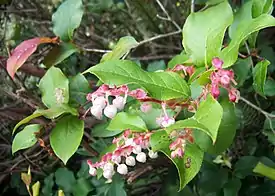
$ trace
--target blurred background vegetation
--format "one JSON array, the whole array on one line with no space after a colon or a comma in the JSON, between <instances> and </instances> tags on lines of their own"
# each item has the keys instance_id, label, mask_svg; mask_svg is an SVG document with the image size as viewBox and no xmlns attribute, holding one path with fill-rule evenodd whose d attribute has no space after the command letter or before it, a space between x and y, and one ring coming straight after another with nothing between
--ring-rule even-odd
<instances>
[{"instance_id":1,"label":"blurred background vegetation","mask_svg":"<svg viewBox=\"0 0 275 196\"><path fill-rule=\"evenodd\" d=\"M275 182L266 178L262 178L252 173L253 169L259 160L270 166L274 167L274 153L275 137L268 122L264 121L264 116L247 104L238 103L236 112L239 123L238 130L234 144L223 154L218 157L206 154L204 164L198 176L182 192L177 192L177 173L173 165L162 156L156 161L137 166L136 170L124 178L116 175L112 184L106 184L101 180L89 176L86 160L99 154L111 143L111 138L99 139L104 131L104 127L93 119L89 119L81 147L65 167L56 157L52 155L47 134L41 138L40 143L27 150L11 155L11 144L12 140L11 131L16 123L33 112L36 108L42 106L36 84L45 73L45 67L41 64L52 46L40 48L25 64L16 75L16 80L11 80L5 70L5 61L12 49L24 40L36 37L53 37L51 16L63 0L0 0L0 98L0 195L29 195L20 175L31 166L32 182L39 180L41 184L40 195L58 195L58 190L63 190L66 195L82 196L91 195L105 196L144 195L223 196L275 196ZM138 42L157 35L175 32L173 35L144 44L131 52L127 58L137 61L142 66L149 71L153 71L166 69L169 60L182 51L181 34L170 21L164 20L165 14L155 0L83 0L85 8L85 13L80 27L75 34L74 42L84 50L79 53L75 53L59 65L68 76L73 76L93 65L97 64L105 52L112 49L121 36L132 35ZM251 58L240 59L234 67L242 96L246 97L252 102L268 112L274 112L275 83L274 79L275 63L274 43L275 28L270 28L261 32L257 43L257 47L250 50L260 56L268 59L271 63L265 88L267 99L257 96L253 90L250 70ZM174 21L182 27L190 11L191 0L161 0L164 7ZM231 0L232 8L237 9L246 1L240 0ZM197 0L195 6L196 11L203 8L207 0ZM41 124L49 124L48 132L52 126L45 118L39 118L35 120ZM96 81L91 76L90 81L91 88L95 88ZM249 55L247 50L243 48L242 54Z\"/></svg>"}]
</instances>

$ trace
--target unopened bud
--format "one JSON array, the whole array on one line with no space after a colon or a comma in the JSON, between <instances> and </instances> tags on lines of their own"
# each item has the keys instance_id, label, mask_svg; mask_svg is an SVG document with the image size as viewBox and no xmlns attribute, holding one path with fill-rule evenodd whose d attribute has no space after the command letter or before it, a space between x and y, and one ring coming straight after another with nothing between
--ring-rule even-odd
<instances>
[{"instance_id":1,"label":"unopened bud","mask_svg":"<svg viewBox=\"0 0 275 196\"><path fill-rule=\"evenodd\" d=\"M102 109L105 108L105 107L107 103L105 97L101 96L94 99L96 100L93 101L93 105L96 105L102 108Z\"/></svg>"},{"instance_id":2,"label":"unopened bud","mask_svg":"<svg viewBox=\"0 0 275 196\"><path fill-rule=\"evenodd\" d=\"M114 118L117 113L117 108L113 105L108 105L104 110L104 115L109 118Z\"/></svg>"},{"instance_id":3,"label":"unopened bud","mask_svg":"<svg viewBox=\"0 0 275 196\"><path fill-rule=\"evenodd\" d=\"M115 98L112 103L113 103L113 104L118 110L122 110L123 109L125 105L124 98L121 96L119 96Z\"/></svg>"},{"instance_id":4,"label":"unopened bud","mask_svg":"<svg viewBox=\"0 0 275 196\"><path fill-rule=\"evenodd\" d=\"M136 159L137 161L141 163L145 163L146 161L146 154L143 152L141 152L137 154Z\"/></svg>"},{"instance_id":5,"label":"unopened bud","mask_svg":"<svg viewBox=\"0 0 275 196\"><path fill-rule=\"evenodd\" d=\"M161 124L161 126L165 128L170 126L171 125L175 123L175 119L173 118L166 118L168 119L164 119Z\"/></svg>"},{"instance_id":6,"label":"unopened bud","mask_svg":"<svg viewBox=\"0 0 275 196\"><path fill-rule=\"evenodd\" d=\"M97 119L101 120L102 118L102 107L101 107L97 105L93 105L90 109L91 114L97 118Z\"/></svg>"},{"instance_id":7,"label":"unopened bud","mask_svg":"<svg viewBox=\"0 0 275 196\"><path fill-rule=\"evenodd\" d=\"M158 157L158 153L156 152L151 151L153 150L149 150L148 156L152 159L156 159Z\"/></svg>"},{"instance_id":8,"label":"unopened bud","mask_svg":"<svg viewBox=\"0 0 275 196\"><path fill-rule=\"evenodd\" d=\"M221 69L224 62L222 60L217 57L216 57L212 59L212 64L215 68L220 69Z\"/></svg>"},{"instance_id":9,"label":"unopened bud","mask_svg":"<svg viewBox=\"0 0 275 196\"><path fill-rule=\"evenodd\" d=\"M128 166L135 166L136 162L134 157L132 156L128 156L125 161Z\"/></svg>"},{"instance_id":10,"label":"unopened bud","mask_svg":"<svg viewBox=\"0 0 275 196\"><path fill-rule=\"evenodd\" d=\"M117 168L117 172L123 175L126 175L128 173L128 169L126 165L124 164L119 164Z\"/></svg>"}]
</instances>

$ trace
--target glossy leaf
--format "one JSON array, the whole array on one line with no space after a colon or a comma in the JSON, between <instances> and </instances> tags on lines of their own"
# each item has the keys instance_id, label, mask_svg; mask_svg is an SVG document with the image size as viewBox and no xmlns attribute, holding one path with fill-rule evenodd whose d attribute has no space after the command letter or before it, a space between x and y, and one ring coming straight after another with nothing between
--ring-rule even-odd
<instances>
[{"instance_id":1,"label":"glossy leaf","mask_svg":"<svg viewBox=\"0 0 275 196\"><path fill-rule=\"evenodd\" d=\"M162 100L166 100L176 98L180 98L185 99L190 96L190 90L187 84L177 73L169 72L146 72L133 62L125 60L118 60L114 61L110 61L102 63L90 68L83 73L89 72L97 76L102 82L109 84L119 85L133 83L137 84L145 88L148 92L151 97L156 98Z\"/></svg>"},{"instance_id":2,"label":"glossy leaf","mask_svg":"<svg viewBox=\"0 0 275 196\"><path fill-rule=\"evenodd\" d=\"M208 150L208 152L215 154L219 154L225 151L232 143L234 139L236 133L237 125L237 119L236 117L234 105L227 99L223 99L220 103L223 109L223 113L222 118L218 132L217 138L215 143L213 147L212 144Z\"/></svg>"},{"instance_id":3,"label":"glossy leaf","mask_svg":"<svg viewBox=\"0 0 275 196\"><path fill-rule=\"evenodd\" d=\"M50 119L53 119L65 113L69 113L73 115L78 115L78 113L76 109L72 108L68 105L67 104L63 104L56 107L55 107L48 109L44 110L40 109L36 110L33 114L23 119L19 122L16 125L13 130L13 134L17 129L18 127L29 122L33 119L38 117L43 116Z\"/></svg>"},{"instance_id":4,"label":"glossy leaf","mask_svg":"<svg viewBox=\"0 0 275 196\"><path fill-rule=\"evenodd\" d=\"M52 195L53 190L52 190L55 183L54 178L54 174L52 173L50 174L46 177L44 178L43 185L41 191L42 194L45 195Z\"/></svg>"},{"instance_id":5,"label":"glossy leaf","mask_svg":"<svg viewBox=\"0 0 275 196\"><path fill-rule=\"evenodd\" d=\"M73 188L74 184L75 186L76 180L74 176L74 173L66 168L59 168L55 173L55 181L56 183L59 187L61 189L65 192L70 192Z\"/></svg>"},{"instance_id":6,"label":"glossy leaf","mask_svg":"<svg viewBox=\"0 0 275 196\"><path fill-rule=\"evenodd\" d=\"M86 96L91 90L89 83L85 77L81 74L79 74L73 77L69 78L69 87L70 103L75 104L83 104L87 101Z\"/></svg>"},{"instance_id":7,"label":"glossy leaf","mask_svg":"<svg viewBox=\"0 0 275 196\"><path fill-rule=\"evenodd\" d=\"M74 30L79 27L80 24L84 13L82 2L82 0L66 0L59 6L57 10L52 16L53 27L53 31L55 35L60 37L63 41L67 41L72 40Z\"/></svg>"},{"instance_id":8,"label":"glossy leaf","mask_svg":"<svg viewBox=\"0 0 275 196\"><path fill-rule=\"evenodd\" d=\"M219 56L224 62L223 66L224 68L232 66L236 61L238 57L238 52L240 45L248 36L254 32L256 32L264 28L275 26L275 19L271 16L267 14L264 14L256 18L246 22L245 24L239 26L236 30L236 32L232 38L232 39L228 46L224 48L221 52Z\"/></svg>"},{"instance_id":9,"label":"glossy leaf","mask_svg":"<svg viewBox=\"0 0 275 196\"><path fill-rule=\"evenodd\" d=\"M120 38L118 42L114 48L111 52L107 53L102 57L101 62L103 62L111 60L118 60L125 55L133 48L135 48L138 44L138 42L131 36L126 36L121 38Z\"/></svg>"},{"instance_id":10,"label":"glossy leaf","mask_svg":"<svg viewBox=\"0 0 275 196\"><path fill-rule=\"evenodd\" d=\"M33 124L25 127L22 131L17 134L16 135L13 141L12 146L12 152L13 154L19 150L25 149L30 147L34 145L37 141L37 139L35 133L40 131L41 127L41 125L37 124Z\"/></svg>"},{"instance_id":11,"label":"glossy leaf","mask_svg":"<svg viewBox=\"0 0 275 196\"><path fill-rule=\"evenodd\" d=\"M13 78L15 73L25 62L37 49L38 45L44 43L56 43L56 41L57 40L46 37L42 37L38 38L35 38L24 41L20 44L11 52L11 56L8 58L7 63L7 70L10 76Z\"/></svg>"},{"instance_id":12,"label":"glossy leaf","mask_svg":"<svg viewBox=\"0 0 275 196\"><path fill-rule=\"evenodd\" d=\"M256 64L255 68L253 68L253 87L256 92L261 95L264 96L264 87L266 79L267 72L267 68L270 63L269 61L265 60Z\"/></svg>"},{"instance_id":13,"label":"glossy leaf","mask_svg":"<svg viewBox=\"0 0 275 196\"><path fill-rule=\"evenodd\" d=\"M165 70L166 69L166 65L164 60L160 60L158 61L154 61L148 64L147 69L148 72L154 72L162 70Z\"/></svg>"},{"instance_id":14,"label":"glossy leaf","mask_svg":"<svg viewBox=\"0 0 275 196\"><path fill-rule=\"evenodd\" d=\"M275 96L275 90L274 85L275 87L275 81L271 79L267 79L264 86L264 95L267 96Z\"/></svg>"},{"instance_id":15,"label":"glossy leaf","mask_svg":"<svg viewBox=\"0 0 275 196\"><path fill-rule=\"evenodd\" d=\"M246 176L254 174L253 173L253 167L254 169L258 162L258 158L253 156L242 156L236 163L234 166L234 172L233 174L237 177L241 179L245 178Z\"/></svg>"},{"instance_id":16,"label":"glossy leaf","mask_svg":"<svg viewBox=\"0 0 275 196\"><path fill-rule=\"evenodd\" d=\"M111 137L117 135L125 130L113 130L111 131L107 129L109 124L105 123L104 124L100 124L96 125L93 127L92 128L91 135L94 137Z\"/></svg>"},{"instance_id":17,"label":"glossy leaf","mask_svg":"<svg viewBox=\"0 0 275 196\"><path fill-rule=\"evenodd\" d=\"M267 166L261 162L259 162L253 170L254 173L257 173L269 178L269 179L274 180L275 180L275 168L274 168Z\"/></svg>"},{"instance_id":18,"label":"glossy leaf","mask_svg":"<svg viewBox=\"0 0 275 196\"><path fill-rule=\"evenodd\" d=\"M89 192L93 190L93 188L89 180L84 178L80 178L78 179L77 180L75 185L74 183L73 190L73 195L76 196L87 196Z\"/></svg>"},{"instance_id":19,"label":"glossy leaf","mask_svg":"<svg viewBox=\"0 0 275 196\"><path fill-rule=\"evenodd\" d=\"M39 196L40 190L40 183L38 180L36 183L32 185L32 190L33 196Z\"/></svg>"},{"instance_id":20,"label":"glossy leaf","mask_svg":"<svg viewBox=\"0 0 275 196\"><path fill-rule=\"evenodd\" d=\"M122 130L130 129L133 131L142 132L147 130L146 124L145 123L142 119L142 118L137 115L129 114L125 112L120 112L112 119L108 127L106 128L109 130L115 130L113 131Z\"/></svg>"},{"instance_id":21,"label":"glossy leaf","mask_svg":"<svg viewBox=\"0 0 275 196\"><path fill-rule=\"evenodd\" d=\"M74 44L69 42L70 43L62 42L61 44L56 46L50 50L50 51L44 59L43 63L46 67L50 68L49 67L56 65L60 63L73 54L80 51L79 50Z\"/></svg>"},{"instance_id":22,"label":"glossy leaf","mask_svg":"<svg viewBox=\"0 0 275 196\"><path fill-rule=\"evenodd\" d=\"M160 151L164 153L175 165L178 171L180 181L180 185L179 190L182 190L196 175L199 171L201 167L202 162L204 153L194 144L187 144L186 148L185 149L185 154L183 158L176 158L172 159L170 155L172 153L169 149L169 144L171 143L170 139L168 135L165 131L157 131L157 132L153 134L150 138L150 142L151 146L154 151ZM191 163L189 168L187 168L185 163L187 162L187 159L191 159Z\"/></svg>"},{"instance_id":23,"label":"glossy leaf","mask_svg":"<svg viewBox=\"0 0 275 196\"><path fill-rule=\"evenodd\" d=\"M224 36L226 30L228 26L232 23L233 19L233 15L232 10L228 2L223 2L209 8L204 11L193 13L189 15L184 25L183 30L183 45L186 52L191 58L195 64L195 65L200 66L211 65L212 58L218 56L221 49Z\"/></svg>"},{"instance_id":24,"label":"glossy leaf","mask_svg":"<svg viewBox=\"0 0 275 196\"><path fill-rule=\"evenodd\" d=\"M42 101L48 108L55 107L61 104L68 103L69 99L69 81L59 68L51 67L46 73L40 81L39 86L39 88L42 94Z\"/></svg>"},{"instance_id":25,"label":"glossy leaf","mask_svg":"<svg viewBox=\"0 0 275 196\"><path fill-rule=\"evenodd\" d=\"M65 116L57 122L55 128L52 129L50 136L50 141L51 147L52 147L55 154L62 160L64 164L66 164L68 160L76 151L81 142L84 131L84 122L76 117L72 116Z\"/></svg>"},{"instance_id":26,"label":"glossy leaf","mask_svg":"<svg viewBox=\"0 0 275 196\"><path fill-rule=\"evenodd\" d=\"M171 69L175 67L175 66L179 64L183 64L187 62L189 60L189 56L187 54L183 53L180 54L175 56L168 62L168 68L172 68Z\"/></svg>"},{"instance_id":27,"label":"glossy leaf","mask_svg":"<svg viewBox=\"0 0 275 196\"><path fill-rule=\"evenodd\" d=\"M224 196L237 196L240 189L242 185L241 181L239 180L241 179L235 178L232 179L225 184L223 188Z\"/></svg>"},{"instance_id":28,"label":"glossy leaf","mask_svg":"<svg viewBox=\"0 0 275 196\"><path fill-rule=\"evenodd\" d=\"M241 87L244 83L251 75L251 64L252 60L251 57L249 57L245 59L238 59L237 61L232 67L234 71L235 75L235 79L237 83L237 87Z\"/></svg>"}]
</instances>

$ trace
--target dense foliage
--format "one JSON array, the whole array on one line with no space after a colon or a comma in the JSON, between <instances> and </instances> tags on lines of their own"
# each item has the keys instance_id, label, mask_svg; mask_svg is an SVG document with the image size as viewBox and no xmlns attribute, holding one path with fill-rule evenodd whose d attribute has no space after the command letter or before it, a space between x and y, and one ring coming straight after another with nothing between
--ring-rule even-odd
<instances>
[{"instance_id":1,"label":"dense foliage","mask_svg":"<svg viewBox=\"0 0 275 196\"><path fill-rule=\"evenodd\" d=\"M11 175L10 181L3 192L8 194L15 187L20 194L39 195L119 195L187 195L194 196L275 195L275 169L274 100L274 63L272 37L272 30L275 25L272 0L254 0L238 1L216 0L183 2L134 0L117 2L110 0L99 1L66 0L53 2L54 6L48 9L51 16L50 29L52 33L25 38L25 33L36 27L30 25L22 25L21 37L15 34L20 30L12 20L13 15L9 13L14 7L14 2L5 2L4 26L2 55L0 60L6 84L2 90L10 98L21 102L15 108L28 106L27 115L14 121L8 128L8 134L2 136L8 146L9 161L3 162L3 174ZM110 41L101 45L112 50L99 49L80 40L81 30L85 29L86 38L98 37L105 42L106 38L95 34L95 29L89 30L89 19L102 20L107 12L129 27L127 31L111 22L114 30L121 29L116 43ZM156 52L156 60L136 58L131 55L140 54L146 56L156 50L153 43L162 40L158 47L162 47L161 52ZM182 9L181 3L189 6L183 11L171 11ZM32 56L39 56L39 60L31 62ZM178 52L167 58L168 51ZM4 106L0 111L6 112L10 107ZM13 140L12 144L6 139L6 135ZM102 28L104 37L108 29ZM141 8L144 15L137 14ZM22 171L21 162L26 162ZM48 52L42 55L44 47ZM95 57L94 53L104 54ZM8 31L8 25L13 26ZM9 89L9 84L15 85ZM126 18L119 15L126 14ZM182 47L178 44L180 39ZM130 25L136 25L136 29Z\"/></svg>"}]
</instances>

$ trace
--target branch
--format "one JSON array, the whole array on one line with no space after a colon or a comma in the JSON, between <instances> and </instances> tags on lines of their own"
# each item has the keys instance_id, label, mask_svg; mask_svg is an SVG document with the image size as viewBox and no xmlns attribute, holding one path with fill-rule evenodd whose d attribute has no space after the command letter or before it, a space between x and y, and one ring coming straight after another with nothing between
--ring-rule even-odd
<instances>
[{"instance_id":1,"label":"branch","mask_svg":"<svg viewBox=\"0 0 275 196\"><path fill-rule=\"evenodd\" d=\"M191 0L191 13L195 12L195 0Z\"/></svg>"},{"instance_id":2,"label":"branch","mask_svg":"<svg viewBox=\"0 0 275 196\"><path fill-rule=\"evenodd\" d=\"M112 51L112 50L97 49L84 48L80 48L84 51L90 52L101 53L108 53Z\"/></svg>"}]
</instances>

